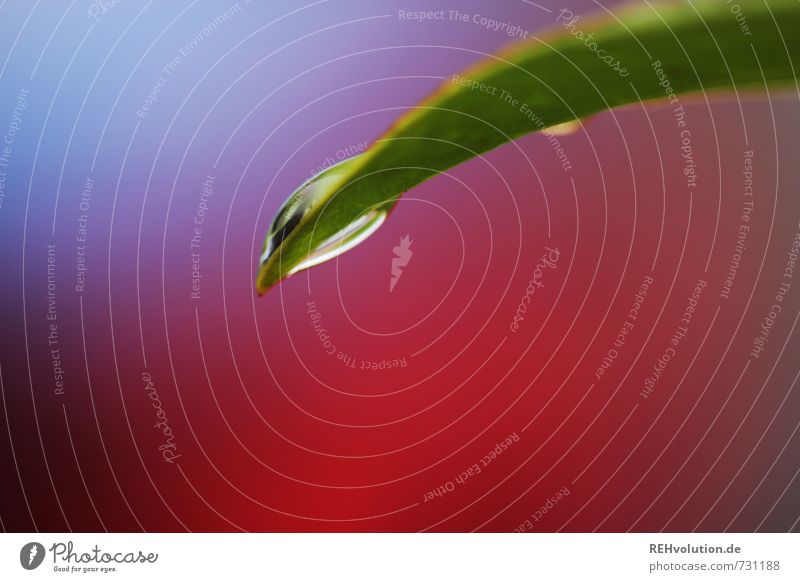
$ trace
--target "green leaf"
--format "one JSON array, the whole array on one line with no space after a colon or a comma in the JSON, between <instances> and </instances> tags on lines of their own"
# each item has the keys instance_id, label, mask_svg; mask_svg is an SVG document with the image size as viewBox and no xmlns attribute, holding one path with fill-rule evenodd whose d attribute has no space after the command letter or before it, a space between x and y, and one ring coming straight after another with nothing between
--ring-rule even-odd
<instances>
[{"instance_id":1,"label":"green leaf","mask_svg":"<svg viewBox=\"0 0 800 582\"><path fill-rule=\"evenodd\" d=\"M757 88L797 82L793 64L800 55L800 1L784 0L742 2L739 17L724 0L646 4L610 15L574 20L567 10L553 15L558 18L554 31L513 46L450 79L436 92L400 118L365 153L321 174L322 180L301 187L289 201L273 227L257 279L257 291L262 294L290 274L325 258L313 255L320 245L365 215L345 243L349 247L380 224L381 210L389 210L404 192L436 174L523 135L582 118L604 110L649 99L664 99L674 94L723 88ZM294 215L285 211L293 205Z\"/></svg>"}]
</instances>

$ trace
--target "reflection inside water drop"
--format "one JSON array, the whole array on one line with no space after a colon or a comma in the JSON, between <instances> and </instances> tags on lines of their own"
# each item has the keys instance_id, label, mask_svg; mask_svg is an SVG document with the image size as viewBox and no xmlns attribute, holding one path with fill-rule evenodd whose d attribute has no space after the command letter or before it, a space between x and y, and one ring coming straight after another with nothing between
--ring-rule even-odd
<instances>
[{"instance_id":1,"label":"reflection inside water drop","mask_svg":"<svg viewBox=\"0 0 800 582\"><path fill-rule=\"evenodd\" d=\"M283 241L297 228L304 216L324 202L331 186L347 169L346 165L358 156L339 162L303 183L287 200L278 211L272 223L261 258L262 265L268 261L278 250ZM289 271L290 275L332 259L360 244L381 226L387 215L386 210L374 209L363 214L344 228L318 245L309 255Z\"/></svg>"},{"instance_id":2,"label":"reflection inside water drop","mask_svg":"<svg viewBox=\"0 0 800 582\"><path fill-rule=\"evenodd\" d=\"M300 271L317 265L334 258L353 248L365 240L380 227L385 220L387 215L385 211L372 210L360 217L345 228L323 242L304 260L290 270L288 274L292 275Z\"/></svg>"}]
</instances>

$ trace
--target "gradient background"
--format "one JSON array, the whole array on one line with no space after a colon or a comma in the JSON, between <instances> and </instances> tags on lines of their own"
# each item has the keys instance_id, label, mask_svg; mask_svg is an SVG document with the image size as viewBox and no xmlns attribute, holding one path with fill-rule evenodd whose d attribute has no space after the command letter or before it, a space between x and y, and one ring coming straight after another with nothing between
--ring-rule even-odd
<instances>
[{"instance_id":1,"label":"gradient background","mask_svg":"<svg viewBox=\"0 0 800 582\"><path fill-rule=\"evenodd\" d=\"M578 133L561 138L573 169L565 173L542 135L532 135L430 181L408 194L371 241L336 260L288 280L262 299L254 295L253 280L262 238L276 209L296 186L341 149L370 141L446 78L509 42L508 36L470 22L411 22L398 18L398 10L441 9L488 16L535 32L554 25L558 5L549 2L397 1L244 2L208 36L200 31L234 5L227 2L119 2L92 19L89 1L0 1L0 136L6 135L20 90L30 90L12 150L0 215L1 318L0 524L5 531L513 531L797 531L800 512L798 371L800 281L789 290L761 357L750 359L751 345L772 305L800 219L797 91L683 97L699 179L694 193L687 191L678 132L671 111L660 104L636 105L595 117ZM734 249L743 199L744 150L753 150L755 208L743 258L729 300L719 296ZM686 337L649 399L640 396L645 378L668 345L698 278L708 283ZM64 394L56 394L48 343L47 244L55 244L57 324L65 379ZM647 274L655 278L635 327L611 368L598 382L594 376ZM517 333L508 328L545 245L560 249L558 267L548 271ZM215 177L200 248L201 297L192 300L191 237L203 182ZM144 373L151 374L181 457L165 463L154 405L145 390ZM87 289L76 293L76 236L80 214L88 215ZM395 290L389 293L392 248L408 233L414 254ZM136 116L163 70L198 33L203 37L167 78L147 115ZM312 299L336 350L359 361L353 369L325 351L306 311ZM454 481L512 433L520 439L462 484ZM360 361L406 358L407 368L361 371ZM572 0L573 12L616 10L619 4ZM535 513L565 486L571 492L543 514ZM89 210L79 208L87 177L94 183ZM453 489L426 502L426 493L442 486Z\"/></svg>"}]
</instances>

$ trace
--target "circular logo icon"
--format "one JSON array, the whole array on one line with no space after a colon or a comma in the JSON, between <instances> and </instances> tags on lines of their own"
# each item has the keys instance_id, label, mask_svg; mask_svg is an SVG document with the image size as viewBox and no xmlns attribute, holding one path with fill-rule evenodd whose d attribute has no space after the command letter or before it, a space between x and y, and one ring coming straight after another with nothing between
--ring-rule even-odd
<instances>
[{"instance_id":1,"label":"circular logo icon","mask_svg":"<svg viewBox=\"0 0 800 582\"><path fill-rule=\"evenodd\" d=\"M23 546L20 552L20 562L23 568L27 570L33 570L40 566L44 559L46 552L44 546L37 542L30 542Z\"/></svg>"}]
</instances>

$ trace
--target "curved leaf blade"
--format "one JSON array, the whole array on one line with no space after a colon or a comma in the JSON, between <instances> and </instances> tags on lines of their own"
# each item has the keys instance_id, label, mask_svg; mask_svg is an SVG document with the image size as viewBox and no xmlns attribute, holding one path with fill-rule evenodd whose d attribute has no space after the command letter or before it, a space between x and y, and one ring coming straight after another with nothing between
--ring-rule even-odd
<instances>
[{"instance_id":1,"label":"curved leaf blade","mask_svg":"<svg viewBox=\"0 0 800 582\"><path fill-rule=\"evenodd\" d=\"M606 16L577 22L563 12L559 14L560 25L555 32L517 44L451 79L432 95L402 117L362 155L344 163L337 178L328 184L317 205L309 211L259 269L256 288L261 295L284 278L317 247L372 208L390 209L405 191L447 169L523 135L582 118L614 107L675 94L731 87L742 88L797 83L793 64L800 56L800 3L796 0L763 0L746 4L747 30L743 29L725 2L681 2L633 8L618 17Z\"/></svg>"}]
</instances>

